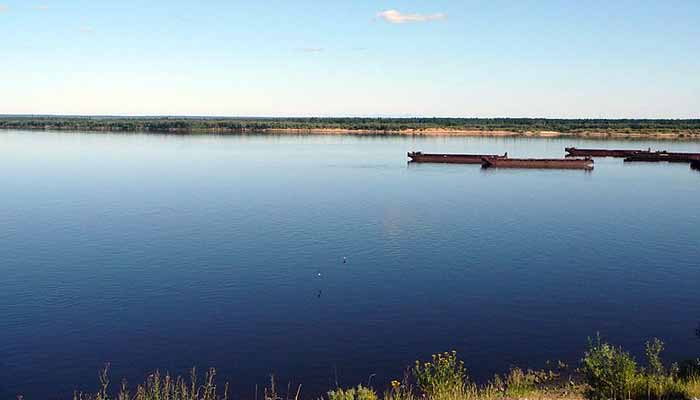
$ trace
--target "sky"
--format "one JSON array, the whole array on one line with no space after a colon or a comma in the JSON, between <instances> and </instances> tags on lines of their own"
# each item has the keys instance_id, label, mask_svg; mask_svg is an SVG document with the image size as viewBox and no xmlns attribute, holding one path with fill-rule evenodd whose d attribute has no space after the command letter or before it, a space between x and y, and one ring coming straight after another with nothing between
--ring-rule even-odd
<instances>
[{"instance_id":1,"label":"sky","mask_svg":"<svg viewBox=\"0 0 700 400\"><path fill-rule=\"evenodd\" d=\"M416 1L350 0L167 1L57 0L0 0L0 114L164 115L237 116L397 116L604 118L700 118L700 0L645 1L449 0Z\"/></svg>"}]
</instances>

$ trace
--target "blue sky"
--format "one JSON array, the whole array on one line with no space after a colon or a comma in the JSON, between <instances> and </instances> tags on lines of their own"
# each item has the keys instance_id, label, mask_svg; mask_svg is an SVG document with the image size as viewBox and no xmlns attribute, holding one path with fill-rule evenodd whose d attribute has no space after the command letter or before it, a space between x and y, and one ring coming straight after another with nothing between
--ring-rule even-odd
<instances>
[{"instance_id":1,"label":"blue sky","mask_svg":"<svg viewBox=\"0 0 700 400\"><path fill-rule=\"evenodd\" d=\"M700 1L464 1L452 0L416 1L168 1L0 0L0 113L273 116L478 116L700 118Z\"/></svg>"}]
</instances>

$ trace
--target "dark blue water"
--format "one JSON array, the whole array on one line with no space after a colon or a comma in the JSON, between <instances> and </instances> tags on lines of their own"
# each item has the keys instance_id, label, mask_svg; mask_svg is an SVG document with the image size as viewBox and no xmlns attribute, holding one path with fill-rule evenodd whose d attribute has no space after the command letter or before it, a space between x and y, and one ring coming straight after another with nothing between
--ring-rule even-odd
<instances>
[{"instance_id":1,"label":"dark blue water","mask_svg":"<svg viewBox=\"0 0 700 400\"><path fill-rule=\"evenodd\" d=\"M700 151L700 143L624 142L553 139L232 136L228 137L88 134L0 131L0 399L23 393L29 398L69 397L74 389L95 391L100 367L110 361L115 383L123 377L136 384L155 368L185 375L190 367L216 367L237 396L251 397L256 383L263 386L274 372L282 385L302 383L302 394L311 398L336 384L351 385L369 380L381 387L414 361L437 351L457 349L473 376L481 379L514 365L541 367L549 358L575 362L584 350L587 337L599 331L607 338L640 354L644 341L656 335L666 341L668 360L700 354L700 341L692 336L700 317L700 173L683 164L624 164L618 159L597 159L594 172L539 170L483 170L477 165L406 165L407 150L503 153L515 156L562 156L565 145Z\"/></svg>"}]
</instances>

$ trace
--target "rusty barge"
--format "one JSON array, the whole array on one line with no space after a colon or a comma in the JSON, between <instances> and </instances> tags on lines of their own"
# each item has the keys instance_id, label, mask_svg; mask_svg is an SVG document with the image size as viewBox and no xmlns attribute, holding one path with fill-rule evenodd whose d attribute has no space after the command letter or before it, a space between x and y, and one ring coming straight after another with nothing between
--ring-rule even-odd
<instances>
[{"instance_id":1,"label":"rusty barge","mask_svg":"<svg viewBox=\"0 0 700 400\"><path fill-rule=\"evenodd\" d=\"M575 169L592 170L594 161L589 157L584 158L545 159L516 159L512 158L502 159L482 158L482 168L519 168L542 169Z\"/></svg>"},{"instance_id":2,"label":"rusty barge","mask_svg":"<svg viewBox=\"0 0 700 400\"><path fill-rule=\"evenodd\" d=\"M700 153L687 153L673 152L659 151L657 152L648 152L632 155L625 158L625 162L662 162L685 163L691 163L695 161L700 161Z\"/></svg>"},{"instance_id":3,"label":"rusty barge","mask_svg":"<svg viewBox=\"0 0 700 400\"><path fill-rule=\"evenodd\" d=\"M442 163L465 164L481 164L483 158L494 159L507 159L507 152L503 155L473 154L444 154L432 153L410 152L406 155L411 158L411 162L422 163Z\"/></svg>"},{"instance_id":4,"label":"rusty barge","mask_svg":"<svg viewBox=\"0 0 700 400\"><path fill-rule=\"evenodd\" d=\"M652 149L646 150L631 150L609 149L580 149L573 147L568 147L564 149L568 153L566 157L611 157L624 158L643 153L650 153Z\"/></svg>"}]
</instances>

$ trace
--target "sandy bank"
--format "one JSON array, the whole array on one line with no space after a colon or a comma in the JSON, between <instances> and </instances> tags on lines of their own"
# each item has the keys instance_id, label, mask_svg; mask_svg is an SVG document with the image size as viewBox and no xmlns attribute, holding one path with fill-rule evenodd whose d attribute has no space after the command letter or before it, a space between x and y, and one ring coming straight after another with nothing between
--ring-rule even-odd
<instances>
[{"instance_id":1,"label":"sandy bank","mask_svg":"<svg viewBox=\"0 0 700 400\"><path fill-rule=\"evenodd\" d=\"M73 131L129 133L178 134L182 135L193 134L215 134L219 135L236 134L315 135L392 136L471 137L529 137L554 138L558 137L569 138L620 139L644 139L663 140L700 141L700 130L674 131L631 130L627 131L608 130L604 131L570 131L564 132L547 130L535 131L468 129L431 128L419 129L383 130L346 129L342 128L270 128L262 129L196 128L144 129L114 129L108 126L98 127L61 126L46 125L41 127L4 127L0 130L34 130L57 131Z\"/></svg>"},{"instance_id":2,"label":"sandy bank","mask_svg":"<svg viewBox=\"0 0 700 400\"><path fill-rule=\"evenodd\" d=\"M500 130L467 130L438 128L440 129L428 129L416 130L412 129L384 131L368 130L330 129L267 129L263 133L282 134L305 134L328 135L388 135L421 136L503 137L541 137L545 138L558 137L572 137L606 139L646 139L685 140L700 140L700 132L648 132L644 131L630 132L604 131L561 132L553 131L527 131L523 132Z\"/></svg>"}]
</instances>

